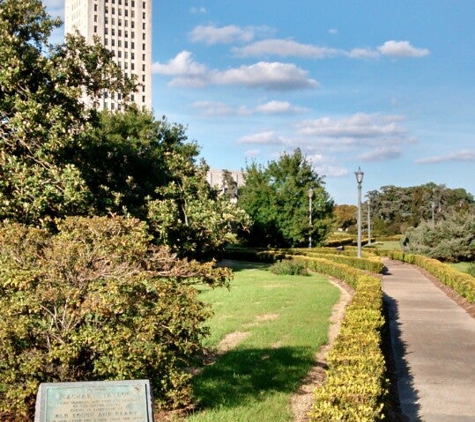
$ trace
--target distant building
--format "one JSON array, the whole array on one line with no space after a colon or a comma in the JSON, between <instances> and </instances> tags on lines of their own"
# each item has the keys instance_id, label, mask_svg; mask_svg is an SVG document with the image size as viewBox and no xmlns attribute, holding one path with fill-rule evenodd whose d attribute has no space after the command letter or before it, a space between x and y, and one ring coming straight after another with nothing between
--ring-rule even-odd
<instances>
[{"instance_id":1,"label":"distant building","mask_svg":"<svg viewBox=\"0 0 475 422\"><path fill-rule=\"evenodd\" d=\"M223 172L227 170L222 169L220 170L214 169L210 169L207 174L207 180L210 185L216 187L220 188L224 188ZM236 183L238 188L245 184L244 176L245 172L228 170L231 175L233 179Z\"/></svg>"},{"instance_id":2,"label":"distant building","mask_svg":"<svg viewBox=\"0 0 475 422\"><path fill-rule=\"evenodd\" d=\"M105 47L115 53L115 60L128 76L136 75L139 83L139 91L132 94L130 99L138 105L139 109L151 109L152 103L151 75L152 59L152 0L65 0L65 33L75 33L76 30L86 38L87 42L92 43L94 36L98 36ZM113 93L104 92L99 109L117 110L122 99Z\"/></svg>"}]
</instances>

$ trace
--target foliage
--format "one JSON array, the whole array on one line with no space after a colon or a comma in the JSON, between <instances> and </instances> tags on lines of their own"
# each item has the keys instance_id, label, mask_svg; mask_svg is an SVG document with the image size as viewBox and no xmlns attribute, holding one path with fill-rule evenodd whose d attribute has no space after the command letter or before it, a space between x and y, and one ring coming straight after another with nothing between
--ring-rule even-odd
<instances>
[{"instance_id":1,"label":"foliage","mask_svg":"<svg viewBox=\"0 0 475 422\"><path fill-rule=\"evenodd\" d=\"M475 303L475 278L469 274L464 274L453 268L448 264L443 263L435 259L420 255L405 253L401 251L386 251L378 251L391 259L398 260L419 266L435 276L438 280L452 289L467 300L470 303Z\"/></svg>"},{"instance_id":2,"label":"foliage","mask_svg":"<svg viewBox=\"0 0 475 422\"><path fill-rule=\"evenodd\" d=\"M201 341L208 332L202 323L210 316L210 309L199 300L193 284L204 283L214 286L226 285L230 274L226 269L214 267L213 263L201 264L194 261L179 260L166 249L150 246L146 226L136 219L95 217L91 218L67 218L57 224L58 234L52 235L43 229L31 228L16 223L4 224L0 231L0 306L3 316L0 322L0 385L7 387L0 394L0 412L10 412L19 422L32 415L35 396L39 383L65 381L150 378L157 403L175 406L187 404L190 399L189 375L183 370L201 346Z\"/></svg>"},{"instance_id":3,"label":"foliage","mask_svg":"<svg viewBox=\"0 0 475 422\"><path fill-rule=\"evenodd\" d=\"M375 256L370 256L358 258L354 256L354 252L352 252L353 256L348 256L341 253L336 253L332 250L326 251L322 248L315 251L309 252L305 255L312 258L322 258L353 267L359 269L365 270L374 273L382 273L383 271L384 265L379 257Z\"/></svg>"},{"instance_id":4,"label":"foliage","mask_svg":"<svg viewBox=\"0 0 475 422\"><path fill-rule=\"evenodd\" d=\"M475 277L475 265L473 264L471 264L467 269L467 273L474 277Z\"/></svg>"},{"instance_id":5,"label":"foliage","mask_svg":"<svg viewBox=\"0 0 475 422\"><path fill-rule=\"evenodd\" d=\"M403 234L408 227L415 227L425 221L433 220L437 222L449 215L470 212L475 206L474 196L462 189L451 189L443 185L436 185L434 182L419 186L410 187L382 186L379 191L375 190L368 193L370 201L371 226L372 232L381 235ZM364 215L362 219L363 227L366 223L367 219ZM368 206L363 206L362 211L366 212Z\"/></svg>"},{"instance_id":6,"label":"foliage","mask_svg":"<svg viewBox=\"0 0 475 422\"><path fill-rule=\"evenodd\" d=\"M475 214L462 213L464 214L458 214L448 215L442 220L433 225L430 223L422 223L416 228L409 228L401 241L404 252L424 255L433 258L451 262L464 261L471 261L475 256Z\"/></svg>"},{"instance_id":7,"label":"foliage","mask_svg":"<svg viewBox=\"0 0 475 422\"><path fill-rule=\"evenodd\" d=\"M83 214L87 212L90 193L77 167L71 162L64 159L64 150L78 145L79 134L86 130L94 120L95 112L85 107L81 99L85 93L96 101L105 89L121 92L125 98L134 87L134 82L123 76L118 66L114 64L111 53L98 43L87 45L83 37L69 35L63 45L52 45L47 41L52 32L61 23L46 14L43 4L38 0L1 0L0 6L0 127L0 219L9 219L35 225L42 220L70 214Z\"/></svg>"},{"instance_id":8,"label":"foliage","mask_svg":"<svg viewBox=\"0 0 475 422\"><path fill-rule=\"evenodd\" d=\"M315 401L310 414L310 421L365 421L370 422L383 419L383 403L387 392L384 379L385 363L380 347L380 331L383 324L383 319L381 315L382 305L382 296L381 283L376 277L362 276L359 280L355 295L351 303L346 309L345 317L339 334L332 349L329 353L327 359L329 367L325 384L314 392Z\"/></svg>"},{"instance_id":9,"label":"foliage","mask_svg":"<svg viewBox=\"0 0 475 422\"><path fill-rule=\"evenodd\" d=\"M223 195L219 195L218 191L207 182L206 175L209 168L204 161L195 163L198 150L195 144L174 144L170 142L164 146L163 155L166 160L166 184L157 188L158 199L149 198L147 219L154 234L160 242L168 245L175 251L185 255L202 258L222 252L227 244L235 242L237 231L246 230L250 223L248 215L240 208ZM181 127L175 127L181 137L184 136Z\"/></svg>"},{"instance_id":10,"label":"foliage","mask_svg":"<svg viewBox=\"0 0 475 422\"><path fill-rule=\"evenodd\" d=\"M334 213L335 217L334 222L334 228L339 229L346 230L357 225L357 214L358 210L357 206L351 205L336 205L334 208Z\"/></svg>"},{"instance_id":11,"label":"foliage","mask_svg":"<svg viewBox=\"0 0 475 422\"><path fill-rule=\"evenodd\" d=\"M274 274L279 275L308 275L308 271L306 267L302 263L296 262L292 260L284 260L277 262L272 265L269 270Z\"/></svg>"},{"instance_id":12,"label":"foliage","mask_svg":"<svg viewBox=\"0 0 475 422\"><path fill-rule=\"evenodd\" d=\"M241 188L238 203L250 216L254 222L247 239L252 246L279 247L300 246L306 244L310 235L316 244L321 243L330 231L333 202L324 188L323 178L317 174L298 148L291 154L284 153L277 161L271 161L267 167L253 163L246 168L245 175L245 185ZM313 188L312 205L312 226L309 225L309 188Z\"/></svg>"}]
</instances>

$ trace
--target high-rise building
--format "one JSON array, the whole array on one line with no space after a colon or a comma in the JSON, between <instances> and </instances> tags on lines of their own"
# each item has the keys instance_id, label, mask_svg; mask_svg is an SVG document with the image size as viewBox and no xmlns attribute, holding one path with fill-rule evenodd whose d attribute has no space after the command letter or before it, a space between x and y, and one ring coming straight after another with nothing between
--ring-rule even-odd
<instances>
[{"instance_id":1,"label":"high-rise building","mask_svg":"<svg viewBox=\"0 0 475 422\"><path fill-rule=\"evenodd\" d=\"M94 36L98 36L102 41L103 45L115 54L115 60L127 75L136 75L139 84L138 91L131 95L131 99L142 109L151 109L152 97L151 83L152 49L152 0L65 0L65 33L72 33L77 31L85 37L87 41L92 43ZM117 94L104 92L99 109L117 110L121 101Z\"/></svg>"}]
</instances>

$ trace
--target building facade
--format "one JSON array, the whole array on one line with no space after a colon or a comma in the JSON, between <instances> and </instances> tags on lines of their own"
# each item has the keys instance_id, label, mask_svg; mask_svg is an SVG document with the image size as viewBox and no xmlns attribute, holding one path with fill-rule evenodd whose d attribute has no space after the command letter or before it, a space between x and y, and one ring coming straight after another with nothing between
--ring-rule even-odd
<instances>
[{"instance_id":1,"label":"building facade","mask_svg":"<svg viewBox=\"0 0 475 422\"><path fill-rule=\"evenodd\" d=\"M137 75L138 91L132 94L130 99L137 104L140 109L151 109L152 105L151 69L152 65L152 0L65 0L65 33L75 33L76 30L86 38L87 42L92 43L94 36L98 36L105 47L114 53L116 61L127 76ZM104 92L99 109L115 110L119 109L121 100L120 95Z\"/></svg>"}]
</instances>

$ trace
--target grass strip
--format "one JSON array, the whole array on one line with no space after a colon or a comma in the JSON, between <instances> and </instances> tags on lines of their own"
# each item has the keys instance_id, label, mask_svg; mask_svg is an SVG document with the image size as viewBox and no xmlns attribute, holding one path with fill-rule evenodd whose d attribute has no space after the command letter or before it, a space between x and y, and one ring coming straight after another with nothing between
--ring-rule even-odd
<instances>
[{"instance_id":1,"label":"grass strip","mask_svg":"<svg viewBox=\"0 0 475 422\"><path fill-rule=\"evenodd\" d=\"M339 290L329 283L326 276L319 275L303 276L274 275L263 267L253 268L238 268L229 291L222 289L201 291L202 299L212 304L216 315L209 323L211 334L206 346L219 354L220 343L234 333L240 340L229 350L221 354L213 364L205 366L200 374L194 378L194 391L199 404L198 409L186 420L193 421L249 421L264 420L268 422L289 421L293 418L290 405L291 397L311 367L318 349L327 342L328 321L332 308L339 296Z\"/></svg>"}]
</instances>

